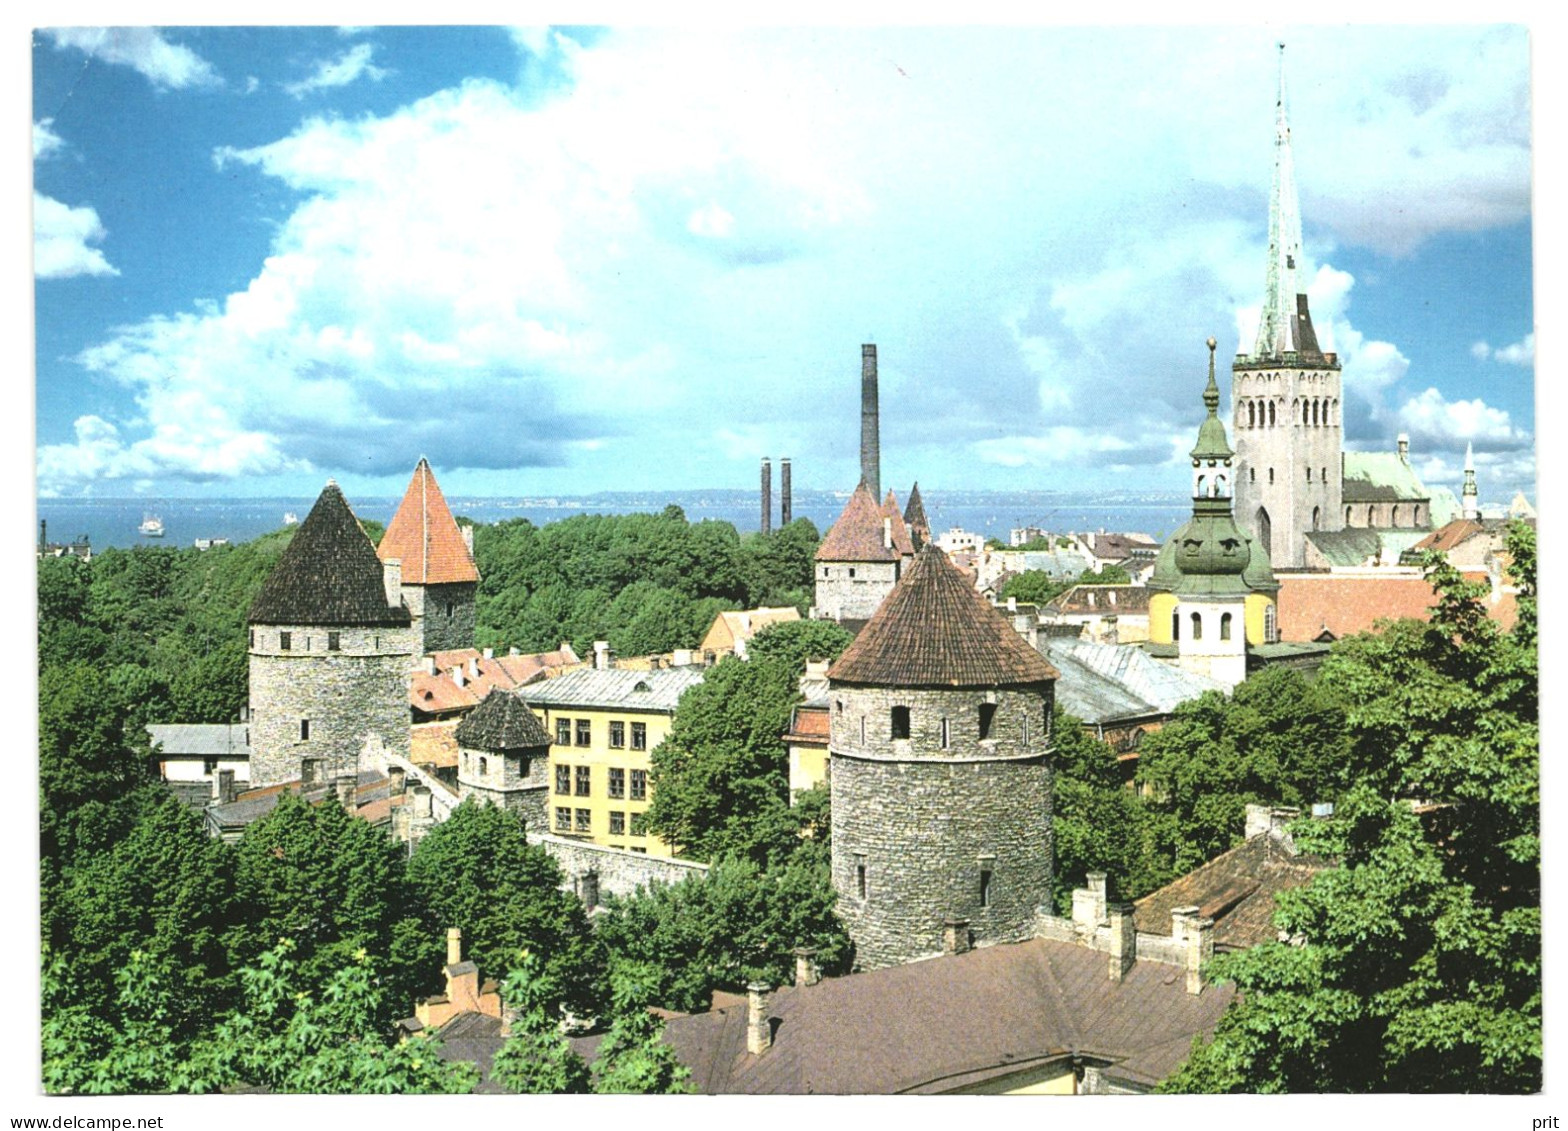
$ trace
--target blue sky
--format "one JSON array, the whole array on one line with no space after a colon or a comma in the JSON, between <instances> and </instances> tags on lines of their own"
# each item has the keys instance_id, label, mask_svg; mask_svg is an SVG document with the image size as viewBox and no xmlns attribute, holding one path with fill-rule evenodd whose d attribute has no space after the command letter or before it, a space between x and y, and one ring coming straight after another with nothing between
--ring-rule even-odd
<instances>
[{"instance_id":1,"label":"blue sky","mask_svg":"<svg viewBox=\"0 0 1568 1131\"><path fill-rule=\"evenodd\" d=\"M791 457L801 487L849 487L857 476L859 343L875 340L881 353L883 481L953 488L1184 488L1210 334L1232 355L1262 300L1278 38L1287 41L1291 116L1315 322L1343 358L1349 446L1388 449L1403 431L1426 480L1457 486L1466 443L1474 443L1484 502L1502 502L1535 480L1529 40L1522 28L882 28L815 29L186 28L37 33L33 48L38 487L42 494L312 495L332 475L353 495L396 494L425 454L449 491L557 495L610 488L753 486L759 457Z\"/></svg>"}]
</instances>

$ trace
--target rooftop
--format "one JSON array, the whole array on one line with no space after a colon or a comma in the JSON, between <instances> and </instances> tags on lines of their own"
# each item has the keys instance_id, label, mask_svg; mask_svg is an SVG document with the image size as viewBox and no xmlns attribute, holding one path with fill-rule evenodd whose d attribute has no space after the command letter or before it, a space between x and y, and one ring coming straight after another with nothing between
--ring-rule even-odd
<instances>
[{"instance_id":1,"label":"rooftop","mask_svg":"<svg viewBox=\"0 0 1568 1131\"><path fill-rule=\"evenodd\" d=\"M1005 618L969 582L935 544L927 544L866 626L827 673L831 681L880 686L943 686L984 687L1041 683L1055 679L1058 673L1012 629Z\"/></svg>"},{"instance_id":2,"label":"rooftop","mask_svg":"<svg viewBox=\"0 0 1568 1131\"><path fill-rule=\"evenodd\" d=\"M477 582L479 574L471 553L426 460L421 457L402 501L387 528L378 549L380 560L400 559L403 583L416 585Z\"/></svg>"},{"instance_id":3,"label":"rooftop","mask_svg":"<svg viewBox=\"0 0 1568 1131\"><path fill-rule=\"evenodd\" d=\"M1429 496L1409 462L1396 452L1364 452L1344 451L1343 456L1342 502L1347 504L1428 500Z\"/></svg>"},{"instance_id":4,"label":"rooftop","mask_svg":"<svg viewBox=\"0 0 1568 1131\"><path fill-rule=\"evenodd\" d=\"M530 706L553 707L591 707L638 711L674 712L681 695L689 688L702 682L703 673L701 669L677 668L655 671L633 671L617 669L584 669L567 673L549 680L529 685L518 692Z\"/></svg>"},{"instance_id":5,"label":"rooftop","mask_svg":"<svg viewBox=\"0 0 1568 1131\"><path fill-rule=\"evenodd\" d=\"M858 485L838 518L825 536L815 555L816 561L896 561L913 550L904 550L889 537L889 528L884 526L884 510L871 493L870 489L863 482ZM897 524L892 524L889 516L889 527L904 530L904 543L908 545L908 534L900 515Z\"/></svg>"},{"instance_id":6,"label":"rooftop","mask_svg":"<svg viewBox=\"0 0 1568 1131\"><path fill-rule=\"evenodd\" d=\"M458 724L455 734L459 746L492 751L526 749L550 746L551 740L536 716L516 694L494 688L483 701Z\"/></svg>"},{"instance_id":7,"label":"rooftop","mask_svg":"<svg viewBox=\"0 0 1568 1131\"><path fill-rule=\"evenodd\" d=\"M1104 722L1153 714L1170 714L1179 705L1212 690L1228 691L1224 684L1155 659L1142 647L1094 643L1072 638L1043 636L1040 641L1041 649L1061 673L1056 686L1057 701L1064 710L1086 722Z\"/></svg>"},{"instance_id":8,"label":"rooftop","mask_svg":"<svg viewBox=\"0 0 1568 1131\"><path fill-rule=\"evenodd\" d=\"M163 757L249 757L248 740L249 724L149 724L146 729L152 742L160 745Z\"/></svg>"}]
</instances>

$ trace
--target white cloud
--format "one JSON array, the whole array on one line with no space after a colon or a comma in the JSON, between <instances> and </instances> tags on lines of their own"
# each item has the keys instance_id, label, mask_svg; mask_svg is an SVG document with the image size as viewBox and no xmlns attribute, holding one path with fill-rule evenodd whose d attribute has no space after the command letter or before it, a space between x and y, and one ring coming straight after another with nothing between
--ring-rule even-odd
<instances>
[{"instance_id":1,"label":"white cloud","mask_svg":"<svg viewBox=\"0 0 1568 1131\"><path fill-rule=\"evenodd\" d=\"M315 91L343 87L363 77L379 82L390 73L387 69L374 65L371 61L375 49L371 43L360 43L333 60L318 60L311 75L300 81L284 85L283 90L298 100Z\"/></svg>"},{"instance_id":2,"label":"white cloud","mask_svg":"<svg viewBox=\"0 0 1568 1131\"><path fill-rule=\"evenodd\" d=\"M33 152L35 160L44 159L53 155L64 147L64 141L52 131L53 118L47 118L33 123Z\"/></svg>"},{"instance_id":3,"label":"white cloud","mask_svg":"<svg viewBox=\"0 0 1568 1131\"><path fill-rule=\"evenodd\" d=\"M1493 360L1501 363L1533 368L1535 357L1535 336L1533 332L1528 334L1520 341L1507 346L1494 349L1485 340L1475 342L1471 348L1471 355L1478 360L1483 361Z\"/></svg>"},{"instance_id":4,"label":"white cloud","mask_svg":"<svg viewBox=\"0 0 1568 1131\"><path fill-rule=\"evenodd\" d=\"M121 27L117 28L77 28L47 29L43 32L60 48L75 48L105 62L130 66L161 90L220 85L221 80L211 65L186 46L169 42L157 28Z\"/></svg>"},{"instance_id":5,"label":"white cloud","mask_svg":"<svg viewBox=\"0 0 1568 1131\"><path fill-rule=\"evenodd\" d=\"M1530 445L1533 441L1529 434L1515 427L1506 411L1489 406L1481 399L1449 401L1435 388L1429 388L1402 404L1397 413L1398 424L1412 435L1412 442L1423 442L1434 447L1453 449L1466 442L1474 442L1479 449L1506 450Z\"/></svg>"},{"instance_id":6,"label":"white cloud","mask_svg":"<svg viewBox=\"0 0 1568 1131\"><path fill-rule=\"evenodd\" d=\"M119 273L108 261L101 251L87 245L104 239L106 232L95 210L86 206L73 208L35 191L33 208L34 228L34 272L38 279L68 278L83 275L115 275Z\"/></svg>"}]
</instances>

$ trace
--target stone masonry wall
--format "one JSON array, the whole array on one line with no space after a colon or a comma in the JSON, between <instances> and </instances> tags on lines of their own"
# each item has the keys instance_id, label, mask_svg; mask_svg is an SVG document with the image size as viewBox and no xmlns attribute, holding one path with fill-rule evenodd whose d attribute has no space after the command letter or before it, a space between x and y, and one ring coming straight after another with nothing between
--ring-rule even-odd
<instances>
[{"instance_id":1,"label":"stone masonry wall","mask_svg":"<svg viewBox=\"0 0 1568 1131\"><path fill-rule=\"evenodd\" d=\"M895 586L899 576L899 562L859 562L855 563L819 562L815 566L815 588L814 615L827 619L868 620Z\"/></svg>"},{"instance_id":2,"label":"stone masonry wall","mask_svg":"<svg viewBox=\"0 0 1568 1131\"><path fill-rule=\"evenodd\" d=\"M706 876L709 866L703 863L648 855L572 839L529 832L529 843L542 845L560 867L575 889L583 876L591 872L597 874L599 894L628 895L653 883L674 884L692 876Z\"/></svg>"},{"instance_id":3,"label":"stone masonry wall","mask_svg":"<svg viewBox=\"0 0 1568 1131\"><path fill-rule=\"evenodd\" d=\"M832 869L839 913L856 945L856 966L871 969L942 953L944 919L968 919L971 938L980 945L1033 938L1036 916L1049 897L1053 871L1051 770L1048 738L1043 729L1051 701L1049 684L1030 690L906 690L839 687L831 688ZM892 707L910 707L910 739L891 738ZM990 738L979 740L979 705L991 699L997 707ZM948 718L948 748L942 749L940 720ZM989 886L982 898L982 873L989 873Z\"/></svg>"},{"instance_id":4,"label":"stone masonry wall","mask_svg":"<svg viewBox=\"0 0 1568 1131\"><path fill-rule=\"evenodd\" d=\"M411 629L394 627L330 629L338 635L339 650L328 651L328 629L320 626L255 626L251 630L249 685L251 755L250 784L252 788L300 778L304 758L321 758L321 775L328 778L355 772L366 734L376 735L389 751L406 757L410 749L409 677L413 661L414 635ZM290 633L290 650L281 649L281 633ZM309 738L301 738L301 720L309 720Z\"/></svg>"},{"instance_id":5,"label":"stone masonry wall","mask_svg":"<svg viewBox=\"0 0 1568 1131\"><path fill-rule=\"evenodd\" d=\"M422 654L438 651L474 648L476 636L476 585L471 582L422 586L403 583L403 595L415 622L416 629L422 634Z\"/></svg>"},{"instance_id":6,"label":"stone masonry wall","mask_svg":"<svg viewBox=\"0 0 1568 1131\"><path fill-rule=\"evenodd\" d=\"M464 800L471 796L521 815L528 830L542 832L548 830L549 747L538 748L531 757L522 751L495 752L460 747L458 773L459 795Z\"/></svg>"}]
</instances>

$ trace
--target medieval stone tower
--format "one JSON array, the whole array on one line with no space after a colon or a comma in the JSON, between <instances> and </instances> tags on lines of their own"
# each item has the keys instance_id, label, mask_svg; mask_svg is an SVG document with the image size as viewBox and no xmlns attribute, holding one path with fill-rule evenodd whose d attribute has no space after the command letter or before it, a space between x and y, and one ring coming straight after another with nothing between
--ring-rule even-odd
<instances>
[{"instance_id":1,"label":"medieval stone tower","mask_svg":"<svg viewBox=\"0 0 1568 1131\"><path fill-rule=\"evenodd\" d=\"M541 833L549 830L547 810L550 738L536 716L519 697L500 689L492 689L488 696L457 725L455 736L459 751L458 776L459 794L462 799L472 797L522 815L527 829Z\"/></svg>"},{"instance_id":2,"label":"medieval stone tower","mask_svg":"<svg viewBox=\"0 0 1568 1131\"><path fill-rule=\"evenodd\" d=\"M476 592L480 577L472 553L472 527L459 528L426 460L421 457L403 499L376 551L383 562L400 562L404 598L414 622L420 655L442 650L472 648L475 642Z\"/></svg>"},{"instance_id":3,"label":"medieval stone tower","mask_svg":"<svg viewBox=\"0 0 1568 1131\"><path fill-rule=\"evenodd\" d=\"M1151 594L1149 609L1151 642L1177 645L1179 667L1234 687L1246 677L1246 644L1271 642L1274 637L1274 596L1278 591L1266 552L1237 526L1232 513L1231 491L1235 462L1218 409L1220 395L1215 376L1215 339L1209 338L1209 377L1203 396L1207 412L1191 454L1193 481L1193 517L1163 545L1148 583Z\"/></svg>"},{"instance_id":4,"label":"medieval stone tower","mask_svg":"<svg viewBox=\"0 0 1568 1131\"><path fill-rule=\"evenodd\" d=\"M396 563L384 567L335 482L330 481L258 593L249 612L249 704L251 747L250 781L253 787L297 779L328 780L355 775L360 751L369 739L406 758L410 744L409 680L416 646L410 615L402 600Z\"/></svg>"},{"instance_id":5,"label":"medieval stone tower","mask_svg":"<svg viewBox=\"0 0 1568 1131\"><path fill-rule=\"evenodd\" d=\"M1049 900L1052 877L1050 727L1056 670L1022 639L934 545L928 544L876 614L829 672L833 879L840 913L856 946L856 965L867 970L943 953L945 929L983 944L1031 938L1036 911Z\"/></svg>"},{"instance_id":6,"label":"medieval stone tower","mask_svg":"<svg viewBox=\"0 0 1568 1131\"><path fill-rule=\"evenodd\" d=\"M1269 224L1269 254L1265 293L1256 342L1251 353L1238 352L1232 367L1233 424L1236 437L1236 517L1277 567L1302 567L1305 563L1304 534L1314 530L1336 531L1343 528L1341 373L1337 356L1320 349L1298 273L1302 268L1301 228L1287 114L1282 44L1276 115L1275 162Z\"/></svg>"}]
</instances>

